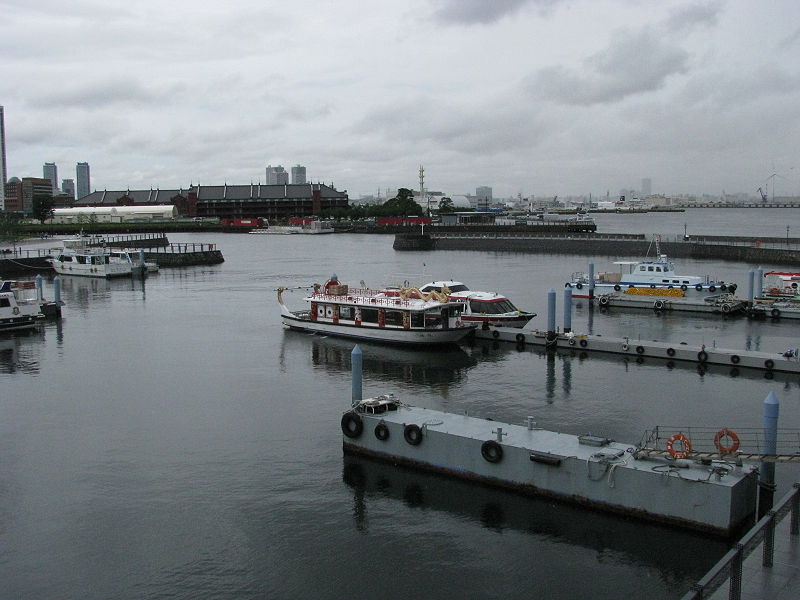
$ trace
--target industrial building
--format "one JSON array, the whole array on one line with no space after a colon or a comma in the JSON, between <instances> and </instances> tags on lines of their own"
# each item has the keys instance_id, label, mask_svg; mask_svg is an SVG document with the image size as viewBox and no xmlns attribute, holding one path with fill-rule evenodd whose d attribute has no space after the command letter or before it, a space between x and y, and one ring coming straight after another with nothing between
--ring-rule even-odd
<instances>
[{"instance_id":1,"label":"industrial building","mask_svg":"<svg viewBox=\"0 0 800 600\"><path fill-rule=\"evenodd\" d=\"M292 217L318 216L322 211L349 207L349 201L346 191L341 192L329 186L318 184L294 184L272 185L255 184L243 185L199 186L166 190L140 190L96 191L78 200L74 206L140 206L170 204L175 206L180 217L206 217L223 219L262 218L278 221L286 220Z\"/></svg>"}]
</instances>

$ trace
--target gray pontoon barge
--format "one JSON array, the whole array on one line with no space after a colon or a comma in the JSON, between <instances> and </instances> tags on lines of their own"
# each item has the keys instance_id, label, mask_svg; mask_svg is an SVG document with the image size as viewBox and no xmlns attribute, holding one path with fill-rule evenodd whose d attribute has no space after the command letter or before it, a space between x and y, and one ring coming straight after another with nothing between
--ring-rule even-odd
<instances>
[{"instance_id":1,"label":"gray pontoon barge","mask_svg":"<svg viewBox=\"0 0 800 600\"><path fill-rule=\"evenodd\" d=\"M530 417L524 426L405 405L390 394L360 401L341 418L344 452L361 454L414 467L529 493L543 495L599 509L712 533L728 537L753 516L756 506L756 475L754 469L734 459L712 458L694 459L684 450L679 432L666 451L638 448L596 436L577 436L538 429Z\"/></svg>"}]
</instances>

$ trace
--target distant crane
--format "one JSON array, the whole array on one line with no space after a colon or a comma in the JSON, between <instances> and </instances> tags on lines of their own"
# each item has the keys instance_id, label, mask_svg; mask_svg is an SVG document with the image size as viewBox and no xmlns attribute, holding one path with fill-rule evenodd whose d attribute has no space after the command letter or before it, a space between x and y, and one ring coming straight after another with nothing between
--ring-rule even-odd
<instances>
[{"instance_id":1,"label":"distant crane","mask_svg":"<svg viewBox=\"0 0 800 600\"><path fill-rule=\"evenodd\" d=\"M762 203L766 203L768 198L767 199L767 194L765 193L761 187L759 187L757 191L758 191L761 197L762 201Z\"/></svg>"}]
</instances>

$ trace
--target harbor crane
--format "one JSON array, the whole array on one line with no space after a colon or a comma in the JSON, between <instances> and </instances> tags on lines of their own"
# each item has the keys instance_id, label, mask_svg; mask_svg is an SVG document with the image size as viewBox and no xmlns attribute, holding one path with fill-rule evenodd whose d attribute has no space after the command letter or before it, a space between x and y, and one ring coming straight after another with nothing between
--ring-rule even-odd
<instances>
[{"instance_id":1,"label":"harbor crane","mask_svg":"<svg viewBox=\"0 0 800 600\"><path fill-rule=\"evenodd\" d=\"M767 199L767 194L765 193L761 187L759 187L757 191L758 191L761 197L763 203L766 203L768 198Z\"/></svg>"}]
</instances>

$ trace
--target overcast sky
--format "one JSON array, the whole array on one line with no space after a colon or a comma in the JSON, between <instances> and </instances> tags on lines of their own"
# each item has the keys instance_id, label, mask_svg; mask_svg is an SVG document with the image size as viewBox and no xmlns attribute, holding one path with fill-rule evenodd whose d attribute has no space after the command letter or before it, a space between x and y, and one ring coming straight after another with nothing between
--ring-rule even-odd
<instances>
[{"instance_id":1,"label":"overcast sky","mask_svg":"<svg viewBox=\"0 0 800 600\"><path fill-rule=\"evenodd\" d=\"M227 1L0 0L0 105L4 105L9 177L42 176L43 162L57 162L59 178L75 178L75 162L90 163L93 189L139 189L263 182L265 165L306 165L309 179L333 184L354 197L401 186L418 188L418 165L425 166L427 188L453 194L474 193L477 185L492 186L495 196L614 195L622 188L640 188L642 177L652 177L654 193L753 193L768 180L776 195L800 194L800 1L754 1L364 0Z\"/></svg>"}]
</instances>

